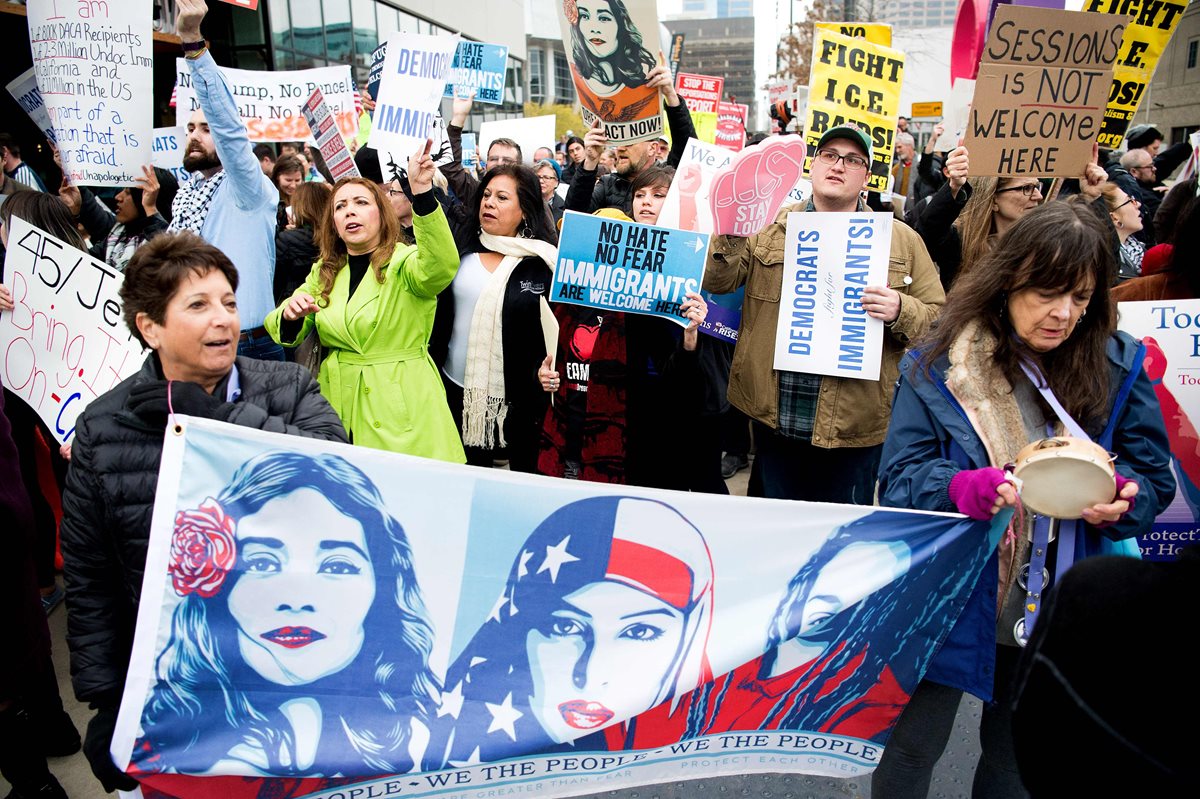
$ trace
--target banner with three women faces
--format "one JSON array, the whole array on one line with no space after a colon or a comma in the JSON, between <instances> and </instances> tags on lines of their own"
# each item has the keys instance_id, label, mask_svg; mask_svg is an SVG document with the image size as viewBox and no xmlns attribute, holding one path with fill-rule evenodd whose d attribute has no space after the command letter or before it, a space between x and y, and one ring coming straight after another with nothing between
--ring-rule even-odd
<instances>
[{"instance_id":1,"label":"banner with three women faces","mask_svg":"<svg viewBox=\"0 0 1200 799\"><path fill-rule=\"evenodd\" d=\"M878 763L891 728L970 594L1001 531L956 515L669 492L484 470L183 417L166 437L134 649L112 751L114 761L139 780L147 797L466 797L504 788L562 796L721 774L788 771L839 776L867 774Z\"/></svg>"}]
</instances>

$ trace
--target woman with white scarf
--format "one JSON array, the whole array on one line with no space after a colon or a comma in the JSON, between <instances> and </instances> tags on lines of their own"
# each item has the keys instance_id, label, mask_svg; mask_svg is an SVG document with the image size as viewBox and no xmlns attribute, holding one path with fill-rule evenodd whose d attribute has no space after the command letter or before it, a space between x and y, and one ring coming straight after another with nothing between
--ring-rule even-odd
<instances>
[{"instance_id":1,"label":"woman with white scarf","mask_svg":"<svg viewBox=\"0 0 1200 799\"><path fill-rule=\"evenodd\" d=\"M542 424L548 400L538 381L537 371L547 354L545 341L554 341L558 331L548 304L558 239L534 172L526 166L506 164L488 169L474 196L468 223L460 228L457 240L461 262L452 285L439 298L438 317L430 350L441 363L450 407L459 425L469 464L491 467L499 449L506 448L511 470L535 472Z\"/></svg>"}]
</instances>

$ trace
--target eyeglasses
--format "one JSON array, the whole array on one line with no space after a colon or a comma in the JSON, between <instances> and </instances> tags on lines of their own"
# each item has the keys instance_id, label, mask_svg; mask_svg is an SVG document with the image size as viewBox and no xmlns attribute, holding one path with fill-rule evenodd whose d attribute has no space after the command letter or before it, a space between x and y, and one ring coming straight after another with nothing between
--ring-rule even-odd
<instances>
[{"instance_id":1,"label":"eyeglasses","mask_svg":"<svg viewBox=\"0 0 1200 799\"><path fill-rule=\"evenodd\" d=\"M816 152L815 157L817 161L827 166L833 166L841 160L848 171L859 171L864 170L869 166L869 161L865 158L859 155L852 153L843 155L831 150L823 149Z\"/></svg>"},{"instance_id":2,"label":"eyeglasses","mask_svg":"<svg viewBox=\"0 0 1200 799\"><path fill-rule=\"evenodd\" d=\"M390 188L390 187L385 190L388 197L393 198L405 195L402 189L394 188Z\"/></svg>"},{"instance_id":3,"label":"eyeglasses","mask_svg":"<svg viewBox=\"0 0 1200 799\"><path fill-rule=\"evenodd\" d=\"M538 175L538 180L542 182L548 182L552 181L557 182L557 177L553 175Z\"/></svg>"},{"instance_id":4,"label":"eyeglasses","mask_svg":"<svg viewBox=\"0 0 1200 799\"><path fill-rule=\"evenodd\" d=\"M995 194L1010 192L1021 192L1027 198L1031 198L1036 194L1041 194L1041 183L1033 183L1031 184L1025 184L1018 186L1014 186L996 190Z\"/></svg>"},{"instance_id":5,"label":"eyeglasses","mask_svg":"<svg viewBox=\"0 0 1200 799\"><path fill-rule=\"evenodd\" d=\"M1140 207L1140 202L1136 198L1132 197L1128 197L1127 200L1121 203L1112 209L1113 213L1126 205L1130 203L1134 203Z\"/></svg>"},{"instance_id":6,"label":"eyeglasses","mask_svg":"<svg viewBox=\"0 0 1200 799\"><path fill-rule=\"evenodd\" d=\"M1131 167L1128 169L1147 169L1156 170L1156 165L1152 162L1150 163Z\"/></svg>"}]
</instances>

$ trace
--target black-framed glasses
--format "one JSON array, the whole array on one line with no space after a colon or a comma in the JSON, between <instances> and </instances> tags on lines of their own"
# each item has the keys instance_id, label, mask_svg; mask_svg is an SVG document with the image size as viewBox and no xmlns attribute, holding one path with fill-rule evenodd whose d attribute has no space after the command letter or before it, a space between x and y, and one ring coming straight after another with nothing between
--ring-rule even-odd
<instances>
[{"instance_id":1,"label":"black-framed glasses","mask_svg":"<svg viewBox=\"0 0 1200 799\"><path fill-rule=\"evenodd\" d=\"M398 188L390 187L384 190L389 198L394 198L400 196L406 196L403 190Z\"/></svg>"},{"instance_id":2,"label":"black-framed glasses","mask_svg":"<svg viewBox=\"0 0 1200 799\"><path fill-rule=\"evenodd\" d=\"M831 150L825 149L816 151L815 159L826 166L832 166L838 163L839 160L843 162L844 166L847 170L856 171L865 170L869 165L869 161L864 157L854 153L850 153L843 155Z\"/></svg>"},{"instance_id":3,"label":"black-framed glasses","mask_svg":"<svg viewBox=\"0 0 1200 799\"><path fill-rule=\"evenodd\" d=\"M1136 203L1140 208L1140 202L1136 198L1132 197L1128 197L1127 200L1121 203L1112 209L1113 213L1126 205L1130 203Z\"/></svg>"},{"instance_id":4,"label":"black-framed glasses","mask_svg":"<svg viewBox=\"0 0 1200 799\"><path fill-rule=\"evenodd\" d=\"M558 182L558 178L554 175L548 175L538 174L538 180L543 182L547 182L551 181Z\"/></svg>"},{"instance_id":5,"label":"black-framed glasses","mask_svg":"<svg viewBox=\"0 0 1200 799\"><path fill-rule=\"evenodd\" d=\"M1035 193L1041 193L1041 183L1032 183L998 189L995 192L996 194L1010 192L1021 192L1027 198L1032 198Z\"/></svg>"}]
</instances>

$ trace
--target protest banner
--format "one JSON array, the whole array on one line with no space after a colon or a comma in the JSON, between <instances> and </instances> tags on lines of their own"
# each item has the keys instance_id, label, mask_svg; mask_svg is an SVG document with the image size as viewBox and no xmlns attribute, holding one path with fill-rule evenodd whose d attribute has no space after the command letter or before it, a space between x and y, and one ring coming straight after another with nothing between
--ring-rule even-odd
<instances>
[{"instance_id":1,"label":"protest banner","mask_svg":"<svg viewBox=\"0 0 1200 799\"><path fill-rule=\"evenodd\" d=\"M218 1L249 10L257 10L259 0L220 0Z\"/></svg>"},{"instance_id":2,"label":"protest banner","mask_svg":"<svg viewBox=\"0 0 1200 799\"><path fill-rule=\"evenodd\" d=\"M476 168L478 164L478 152L475 133L461 133L460 141L462 156L462 166L472 169Z\"/></svg>"},{"instance_id":3,"label":"protest banner","mask_svg":"<svg viewBox=\"0 0 1200 799\"><path fill-rule=\"evenodd\" d=\"M943 120L943 133L935 143L934 149L938 152L945 152L955 149L965 134L969 118L971 103L975 90L975 83L974 79L959 78L951 88L949 99L945 104Z\"/></svg>"},{"instance_id":4,"label":"protest banner","mask_svg":"<svg viewBox=\"0 0 1200 799\"><path fill-rule=\"evenodd\" d=\"M472 90L474 101L492 104L503 104L508 52L507 45L490 44L463 40L454 55L443 93L443 97L455 97L456 90L463 97L466 90Z\"/></svg>"},{"instance_id":5,"label":"protest banner","mask_svg":"<svg viewBox=\"0 0 1200 799\"><path fill-rule=\"evenodd\" d=\"M656 55L660 48L656 0L557 0L559 22L585 126L590 128L596 119L602 120L610 145L635 143L662 135L663 130L661 93L658 88L646 86L645 74L659 64Z\"/></svg>"},{"instance_id":6,"label":"protest banner","mask_svg":"<svg viewBox=\"0 0 1200 799\"><path fill-rule=\"evenodd\" d=\"M36 82L35 69L32 67L7 84L6 89L40 130L49 142L54 143L56 140L53 126Z\"/></svg>"},{"instance_id":7,"label":"protest banner","mask_svg":"<svg viewBox=\"0 0 1200 799\"><path fill-rule=\"evenodd\" d=\"M740 151L745 145L749 106L737 103L719 102L717 112L717 120L714 143L718 145L734 151Z\"/></svg>"},{"instance_id":8,"label":"protest banner","mask_svg":"<svg viewBox=\"0 0 1200 799\"><path fill-rule=\"evenodd\" d=\"M477 148L478 156L482 161L486 160L492 141L498 138L508 138L520 144L524 163L531 164L533 153L540 147L552 147L555 141L555 126L558 119L553 115L485 121L481 124L477 138Z\"/></svg>"},{"instance_id":9,"label":"protest banner","mask_svg":"<svg viewBox=\"0 0 1200 799\"><path fill-rule=\"evenodd\" d=\"M869 190L884 192L890 174L905 59L902 52L858 38L852 38L827 30L820 30L814 47L804 134L808 150L804 173L809 172L818 141L827 130L848 123L854 123L869 133L873 147Z\"/></svg>"},{"instance_id":10,"label":"protest banner","mask_svg":"<svg viewBox=\"0 0 1200 799\"><path fill-rule=\"evenodd\" d=\"M884 322L868 316L859 301L866 286L886 286L891 238L892 215L888 213L789 213L785 241L781 308L776 334L774 368L778 370L870 380L879 380Z\"/></svg>"},{"instance_id":11,"label":"protest banner","mask_svg":"<svg viewBox=\"0 0 1200 799\"><path fill-rule=\"evenodd\" d=\"M438 36L394 31L388 38L383 71L368 144L377 150L384 175L388 174L388 161L404 166L407 160L427 138L441 138L437 130L441 126L439 110L446 77L459 43L459 36Z\"/></svg>"},{"instance_id":12,"label":"protest banner","mask_svg":"<svg viewBox=\"0 0 1200 799\"><path fill-rule=\"evenodd\" d=\"M737 153L714 177L709 195L709 207L712 219L712 232L718 235L751 236L772 222L793 188L801 178L806 151L805 142L798 136L770 136L759 144Z\"/></svg>"},{"instance_id":13,"label":"protest banner","mask_svg":"<svg viewBox=\"0 0 1200 799\"><path fill-rule=\"evenodd\" d=\"M724 79L720 77L682 73L678 73L676 77L675 89L678 95L685 103L690 111L694 113L699 112L716 113L723 94Z\"/></svg>"},{"instance_id":14,"label":"protest banner","mask_svg":"<svg viewBox=\"0 0 1200 799\"><path fill-rule=\"evenodd\" d=\"M175 177L181 188L189 185L193 175L183 167L183 157L186 150L186 143L187 135L186 126L173 126L153 129L152 162L153 166L169 171Z\"/></svg>"},{"instance_id":15,"label":"protest banner","mask_svg":"<svg viewBox=\"0 0 1200 799\"><path fill-rule=\"evenodd\" d=\"M709 238L705 233L687 231L568 211L563 218L557 264L549 300L603 309L645 314L670 320L685 327L689 324L679 309L687 292L698 292L701 286Z\"/></svg>"},{"instance_id":16,"label":"protest banner","mask_svg":"<svg viewBox=\"0 0 1200 799\"><path fill-rule=\"evenodd\" d=\"M1142 341L1146 349L1143 365L1156 395L1169 441L1171 465L1177 484L1176 496L1164 512L1157 517L1150 532L1137 538L1142 557L1148 560L1174 560L1183 547L1200 542L1200 389L1200 300L1119 302L1119 328Z\"/></svg>"},{"instance_id":17,"label":"protest banner","mask_svg":"<svg viewBox=\"0 0 1200 799\"><path fill-rule=\"evenodd\" d=\"M877 765L896 721L999 541L1009 514L989 525L957 515L663 491L486 470L181 416L179 432L165 438L134 642L110 754L156 796L463 799L516 792L558 797L725 774L786 771L845 777L865 775Z\"/></svg>"},{"instance_id":18,"label":"protest banner","mask_svg":"<svg viewBox=\"0 0 1200 799\"><path fill-rule=\"evenodd\" d=\"M301 110L334 181L347 176L360 177L359 172L351 154L320 89L315 89Z\"/></svg>"},{"instance_id":19,"label":"protest banner","mask_svg":"<svg viewBox=\"0 0 1200 799\"><path fill-rule=\"evenodd\" d=\"M367 90L369 95L372 100L376 100L378 95L379 85L382 78L384 63L386 56L387 42L383 42L372 51L371 64L368 72L367 83Z\"/></svg>"},{"instance_id":20,"label":"protest banner","mask_svg":"<svg viewBox=\"0 0 1200 799\"><path fill-rule=\"evenodd\" d=\"M64 174L72 183L104 187L131 187L142 174L141 167L151 162L153 74L152 31L153 14L150 0L128 0L120 3L96 2L64 3L41 2L28 5L28 28L36 81L60 151Z\"/></svg>"},{"instance_id":21,"label":"protest banner","mask_svg":"<svg viewBox=\"0 0 1200 799\"><path fill-rule=\"evenodd\" d=\"M5 284L13 295L14 309L0 314L0 350L3 354L3 386L30 406L53 432L59 444L70 442L78 415L92 401L140 368L144 359L143 347L125 326L118 292L124 279L118 270L15 216L9 220L8 243L5 261Z\"/></svg>"},{"instance_id":22,"label":"protest banner","mask_svg":"<svg viewBox=\"0 0 1200 799\"><path fill-rule=\"evenodd\" d=\"M1098 139L1099 146L1112 149L1119 148L1150 83L1159 60L1188 6L1188 0L1158 0L1154 2L1132 3L1119 0L1086 0L1084 11L1115 15L1120 19L1129 19L1130 23L1124 32L1114 67L1112 84L1107 97L1108 101Z\"/></svg>"},{"instance_id":23,"label":"protest banner","mask_svg":"<svg viewBox=\"0 0 1200 799\"><path fill-rule=\"evenodd\" d=\"M892 34L891 25L878 23L842 22L815 22L813 28L855 38L860 38L872 43L891 48L892 42Z\"/></svg>"},{"instance_id":24,"label":"protest banner","mask_svg":"<svg viewBox=\"0 0 1200 799\"><path fill-rule=\"evenodd\" d=\"M1006 5L998 8L983 52L964 143L970 153L972 176L1080 177L1084 172L1103 120L1112 69L1128 19L1108 15Z\"/></svg>"},{"instance_id":25,"label":"protest banner","mask_svg":"<svg viewBox=\"0 0 1200 799\"><path fill-rule=\"evenodd\" d=\"M306 141L312 134L302 112L303 105L315 90L321 91L343 137L354 136L358 128L358 115L355 110L355 86L349 65L290 71L268 71L221 68L252 142L283 142ZM186 124L192 112L200 107L191 83L190 67L186 58L178 58L176 80L176 122L181 125Z\"/></svg>"},{"instance_id":26,"label":"protest banner","mask_svg":"<svg viewBox=\"0 0 1200 799\"><path fill-rule=\"evenodd\" d=\"M685 34L681 33L672 34L669 62L670 68L672 74L678 74L682 55L682 50L685 39Z\"/></svg>"}]
</instances>

